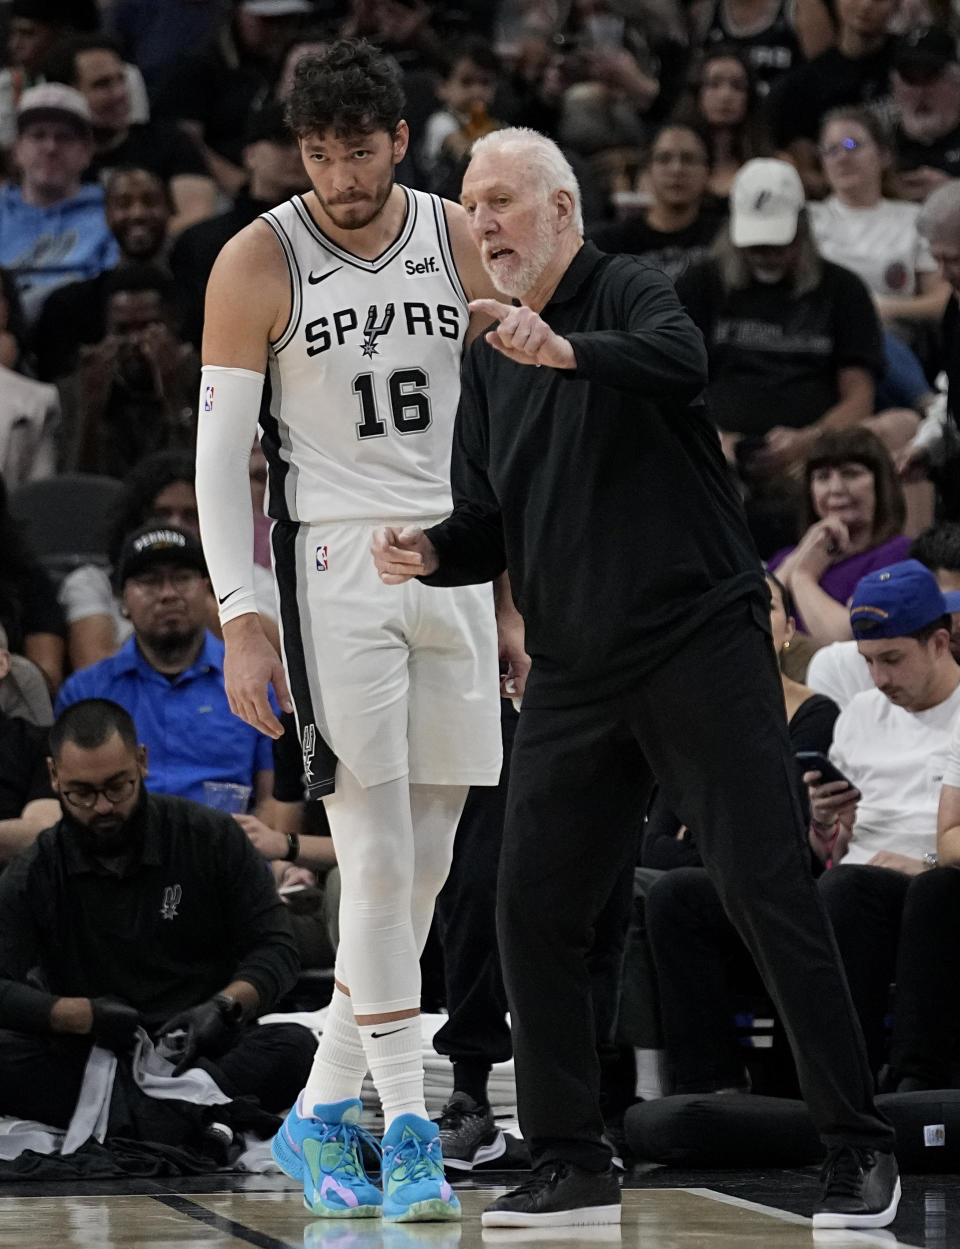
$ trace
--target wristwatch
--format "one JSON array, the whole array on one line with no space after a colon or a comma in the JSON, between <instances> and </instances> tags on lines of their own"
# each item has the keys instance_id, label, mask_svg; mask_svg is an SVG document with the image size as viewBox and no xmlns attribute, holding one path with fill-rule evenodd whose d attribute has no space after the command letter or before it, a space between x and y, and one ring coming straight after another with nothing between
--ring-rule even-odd
<instances>
[{"instance_id":1,"label":"wristwatch","mask_svg":"<svg viewBox=\"0 0 960 1249\"><path fill-rule=\"evenodd\" d=\"M925 852L922 856L922 861L925 867L929 869L938 867L938 857L936 853L930 852Z\"/></svg>"}]
</instances>

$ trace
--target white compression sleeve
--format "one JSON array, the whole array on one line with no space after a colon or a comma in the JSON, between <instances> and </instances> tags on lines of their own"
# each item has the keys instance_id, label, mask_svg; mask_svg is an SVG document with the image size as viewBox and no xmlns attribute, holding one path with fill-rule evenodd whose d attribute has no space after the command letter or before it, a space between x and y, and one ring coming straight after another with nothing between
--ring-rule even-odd
<instances>
[{"instance_id":1,"label":"white compression sleeve","mask_svg":"<svg viewBox=\"0 0 960 1249\"><path fill-rule=\"evenodd\" d=\"M221 623L257 610L253 568L254 527L249 478L249 458L259 416L264 375L247 369L205 365L202 370L197 442L196 489L202 543L214 591L217 596Z\"/></svg>"}]
</instances>

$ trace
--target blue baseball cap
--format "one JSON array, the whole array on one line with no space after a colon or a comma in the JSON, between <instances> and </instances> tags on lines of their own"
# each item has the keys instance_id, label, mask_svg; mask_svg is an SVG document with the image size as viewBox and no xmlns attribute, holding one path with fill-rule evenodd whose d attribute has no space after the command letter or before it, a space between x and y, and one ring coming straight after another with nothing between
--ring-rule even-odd
<instances>
[{"instance_id":1,"label":"blue baseball cap","mask_svg":"<svg viewBox=\"0 0 960 1249\"><path fill-rule=\"evenodd\" d=\"M850 605L850 618L854 639L863 640L903 637L913 633L943 616L960 610L960 592L945 593L941 591L932 572L917 560L909 559L867 574L857 584Z\"/></svg>"}]
</instances>

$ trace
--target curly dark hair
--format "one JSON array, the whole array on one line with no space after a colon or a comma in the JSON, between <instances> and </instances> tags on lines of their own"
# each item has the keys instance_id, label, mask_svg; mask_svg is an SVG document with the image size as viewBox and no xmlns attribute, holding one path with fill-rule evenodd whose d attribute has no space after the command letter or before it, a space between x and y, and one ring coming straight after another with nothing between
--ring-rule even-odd
<instances>
[{"instance_id":1,"label":"curly dark hair","mask_svg":"<svg viewBox=\"0 0 960 1249\"><path fill-rule=\"evenodd\" d=\"M331 44L319 54L305 57L298 63L286 108L286 120L292 131L300 138L323 135L332 130L338 139L384 131L393 136L402 117L405 103L400 71L395 62L367 41L360 39L342 39Z\"/></svg>"},{"instance_id":2,"label":"curly dark hair","mask_svg":"<svg viewBox=\"0 0 960 1249\"><path fill-rule=\"evenodd\" d=\"M169 485L180 482L195 485L195 463L193 455L184 451L171 450L157 452L141 459L124 479L124 491L118 498L110 513L107 524L108 530L107 554L111 566L115 567L125 538L129 532L148 521L155 499Z\"/></svg>"}]
</instances>

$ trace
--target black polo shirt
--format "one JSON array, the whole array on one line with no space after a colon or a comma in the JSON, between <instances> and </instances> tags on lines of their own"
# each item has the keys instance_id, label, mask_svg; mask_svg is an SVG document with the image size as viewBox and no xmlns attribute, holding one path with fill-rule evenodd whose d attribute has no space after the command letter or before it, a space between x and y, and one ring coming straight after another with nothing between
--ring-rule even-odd
<instances>
[{"instance_id":1,"label":"black polo shirt","mask_svg":"<svg viewBox=\"0 0 960 1249\"><path fill-rule=\"evenodd\" d=\"M508 568L533 667L525 693L525 706L561 706L615 697L672 653L719 609L742 596L763 590L760 565L713 429L699 400L708 373L702 336L682 308L669 278L632 257L604 255L589 242L576 255L540 316L576 351L576 370L535 368L510 361L479 337L467 352L453 447L452 478L455 508L449 519L427 531L440 556L440 569L427 583L449 585L486 581Z\"/></svg>"},{"instance_id":2,"label":"black polo shirt","mask_svg":"<svg viewBox=\"0 0 960 1249\"><path fill-rule=\"evenodd\" d=\"M0 1027L35 1032L48 1032L50 1010L56 997L117 997L140 1009L148 1029L159 1026L174 1013L201 1002L237 978L252 983L258 992L263 1013L294 984L299 969L291 928L269 868L232 817L177 797L150 795L143 846L137 861L120 877L86 854L62 822L45 832L0 876ZM46 992L25 983L32 968L38 970Z\"/></svg>"}]
</instances>

